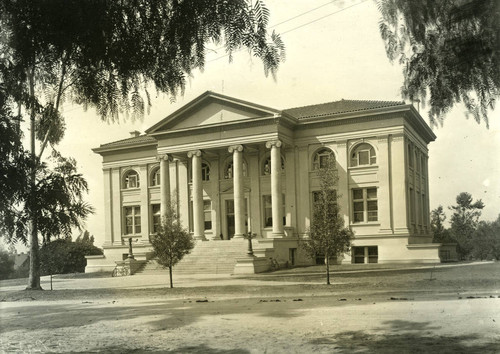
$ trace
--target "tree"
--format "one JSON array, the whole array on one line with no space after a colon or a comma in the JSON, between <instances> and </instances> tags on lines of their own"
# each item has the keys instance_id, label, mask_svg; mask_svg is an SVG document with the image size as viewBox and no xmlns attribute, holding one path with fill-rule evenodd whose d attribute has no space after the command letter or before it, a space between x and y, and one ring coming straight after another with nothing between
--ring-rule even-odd
<instances>
[{"instance_id":1,"label":"tree","mask_svg":"<svg viewBox=\"0 0 500 354\"><path fill-rule=\"evenodd\" d=\"M463 102L467 110L467 116L472 115L478 123L483 120L488 128L488 111L494 108L495 102L500 94L500 3L496 0L444 0L438 1L378 0L377 4L382 17L380 24L380 32L385 45L388 58L392 61L398 59L403 68L404 82L402 89L403 97L410 100L428 101L430 108L428 113L431 124L443 123L444 116L457 102Z\"/></svg>"},{"instance_id":2,"label":"tree","mask_svg":"<svg viewBox=\"0 0 500 354\"><path fill-rule=\"evenodd\" d=\"M25 235L21 234L15 235L15 228L10 228L16 219L16 205L22 205L24 198L28 191L28 181L27 177L30 169L30 161L29 154L24 150L18 122L12 113L9 105L5 87L0 84L0 187L0 221L0 234L5 235L7 242L12 242L18 239L22 239Z\"/></svg>"},{"instance_id":3,"label":"tree","mask_svg":"<svg viewBox=\"0 0 500 354\"><path fill-rule=\"evenodd\" d=\"M353 234L349 228L344 228L344 221L340 211L338 200L339 196L335 188L337 184L338 177L334 155L331 154L325 166L317 171L320 184L320 191L314 194L314 201L313 214L309 231L310 235L301 245L304 250L312 257L316 258L319 254L324 256L326 267L326 283L330 285L330 258L338 257L345 253L349 252L351 241Z\"/></svg>"},{"instance_id":4,"label":"tree","mask_svg":"<svg viewBox=\"0 0 500 354\"><path fill-rule=\"evenodd\" d=\"M0 280L7 279L9 279L14 272L14 266L15 262L11 254L0 246Z\"/></svg>"},{"instance_id":5,"label":"tree","mask_svg":"<svg viewBox=\"0 0 500 354\"><path fill-rule=\"evenodd\" d=\"M170 284L170 288L173 288L172 268L187 254L194 248L194 241L190 233L182 227L179 220L176 215L173 207L169 205L166 211L162 217L162 222L155 235L151 236L151 242L157 262L164 267L169 269Z\"/></svg>"},{"instance_id":6,"label":"tree","mask_svg":"<svg viewBox=\"0 0 500 354\"><path fill-rule=\"evenodd\" d=\"M449 209L454 211L451 217L451 234L458 244L458 253L462 259L469 257L474 247L473 235L478 225L478 221L481 214L481 210L485 207L481 200L473 201L472 195L466 192L461 192L456 198L456 205L448 207Z\"/></svg>"},{"instance_id":7,"label":"tree","mask_svg":"<svg viewBox=\"0 0 500 354\"><path fill-rule=\"evenodd\" d=\"M443 208L440 204L437 208L431 211L431 230L433 234L433 243L449 243L454 241L450 234L449 230L444 227L444 221L446 220L446 216L444 212Z\"/></svg>"},{"instance_id":8,"label":"tree","mask_svg":"<svg viewBox=\"0 0 500 354\"><path fill-rule=\"evenodd\" d=\"M102 250L92 245L80 242L72 242L71 237L67 237L44 243L40 250L41 272L44 275L50 275L52 290L52 276L55 274L82 273L85 271L86 263L85 255L99 255L103 254Z\"/></svg>"},{"instance_id":9,"label":"tree","mask_svg":"<svg viewBox=\"0 0 500 354\"><path fill-rule=\"evenodd\" d=\"M230 61L232 52L244 47L263 62L265 74L275 75L278 65L284 58L284 46L278 34L266 32L270 13L260 0L253 3L243 0L228 1L224 0L202 1L194 0L153 2L145 0L106 1L52 0L33 1L27 0L5 0L0 3L0 77L7 86L7 90L19 107L23 106L29 117L32 167L29 175L30 197L25 204L33 216L37 214L36 178L42 155L47 145L57 144L64 135L64 119L60 108L63 101L69 99L85 108L94 107L103 120L116 121L120 114L131 114L132 118L141 118L151 105L150 89L173 96L184 90L186 79L196 69L204 69L206 45L224 43ZM38 261L38 225L35 219L30 218L30 231L31 273L28 288L39 289ZM36 141L40 141L40 152L36 152Z\"/></svg>"},{"instance_id":10,"label":"tree","mask_svg":"<svg viewBox=\"0 0 500 354\"><path fill-rule=\"evenodd\" d=\"M484 260L486 259L490 260L492 259L496 260L500 260L500 214L494 222L480 221L473 235L473 245L472 256L476 259Z\"/></svg>"}]
</instances>

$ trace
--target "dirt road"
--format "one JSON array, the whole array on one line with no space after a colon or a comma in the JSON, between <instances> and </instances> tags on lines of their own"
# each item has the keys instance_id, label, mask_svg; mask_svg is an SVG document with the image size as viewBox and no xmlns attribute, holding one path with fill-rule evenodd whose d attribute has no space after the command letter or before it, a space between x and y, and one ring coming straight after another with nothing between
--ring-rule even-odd
<instances>
[{"instance_id":1,"label":"dirt road","mask_svg":"<svg viewBox=\"0 0 500 354\"><path fill-rule=\"evenodd\" d=\"M65 352L140 353L146 352L171 353L480 353L500 353L500 289L497 285L499 264L488 266L444 269L436 275L437 279L430 281L427 273L406 270L388 274L359 274L343 277L336 275L337 285L326 286L315 281L300 284L300 276L310 280L310 275L275 276L242 279L227 277L207 277L179 279L177 289L163 288L163 279L156 281L143 277L120 279L58 279L57 288L66 290L37 292L15 291L19 286L2 286L0 293L0 352L13 353Z\"/></svg>"}]
</instances>

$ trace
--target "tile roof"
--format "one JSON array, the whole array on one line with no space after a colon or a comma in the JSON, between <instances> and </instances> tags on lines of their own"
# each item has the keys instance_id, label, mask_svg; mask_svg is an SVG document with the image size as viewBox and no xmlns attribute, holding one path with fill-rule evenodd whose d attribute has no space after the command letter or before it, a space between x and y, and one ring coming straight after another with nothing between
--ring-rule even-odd
<instances>
[{"instance_id":1,"label":"tile roof","mask_svg":"<svg viewBox=\"0 0 500 354\"><path fill-rule=\"evenodd\" d=\"M150 136L145 135L141 135L136 137L132 137L116 141L104 144L102 144L98 149L105 148L120 147L130 145L134 145L144 143L151 143L156 142L156 139Z\"/></svg>"},{"instance_id":2,"label":"tile roof","mask_svg":"<svg viewBox=\"0 0 500 354\"><path fill-rule=\"evenodd\" d=\"M394 106L405 105L405 103L400 101L379 101L357 100L343 100L326 103L306 106L287 109L283 110L284 113L299 119L332 115L343 113L353 112Z\"/></svg>"}]
</instances>

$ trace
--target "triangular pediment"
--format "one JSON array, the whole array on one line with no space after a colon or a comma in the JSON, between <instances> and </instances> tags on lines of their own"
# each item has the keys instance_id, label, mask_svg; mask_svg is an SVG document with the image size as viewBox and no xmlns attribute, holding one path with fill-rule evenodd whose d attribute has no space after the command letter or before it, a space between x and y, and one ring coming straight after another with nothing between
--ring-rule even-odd
<instances>
[{"instance_id":1,"label":"triangular pediment","mask_svg":"<svg viewBox=\"0 0 500 354\"><path fill-rule=\"evenodd\" d=\"M280 112L277 110L208 91L187 104L147 130L146 133L153 134L171 130L183 129L228 123L255 118L272 116Z\"/></svg>"}]
</instances>

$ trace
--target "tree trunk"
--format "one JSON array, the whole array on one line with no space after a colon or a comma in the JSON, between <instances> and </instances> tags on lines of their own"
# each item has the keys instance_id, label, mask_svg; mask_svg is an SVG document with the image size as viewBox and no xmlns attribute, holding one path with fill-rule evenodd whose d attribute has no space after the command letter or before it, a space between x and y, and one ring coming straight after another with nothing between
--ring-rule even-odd
<instances>
[{"instance_id":1,"label":"tree trunk","mask_svg":"<svg viewBox=\"0 0 500 354\"><path fill-rule=\"evenodd\" d=\"M326 280L327 278L326 283L328 285L330 285L330 281L329 264L329 259L328 252L326 256L325 255L326 271Z\"/></svg>"},{"instance_id":2,"label":"tree trunk","mask_svg":"<svg viewBox=\"0 0 500 354\"><path fill-rule=\"evenodd\" d=\"M29 234L30 250L30 261L29 282L26 290L42 290L40 283L40 262L39 255L38 232L36 216L36 176L37 160L35 148L36 143L35 128L35 118L36 114L34 104L32 100L30 108L30 135L32 167L30 174L30 195L28 205L30 220ZM32 68L28 75L30 97L34 99L34 68Z\"/></svg>"},{"instance_id":3,"label":"tree trunk","mask_svg":"<svg viewBox=\"0 0 500 354\"><path fill-rule=\"evenodd\" d=\"M173 288L173 283L172 270L172 266L169 266L169 270L170 284L170 288Z\"/></svg>"}]
</instances>

